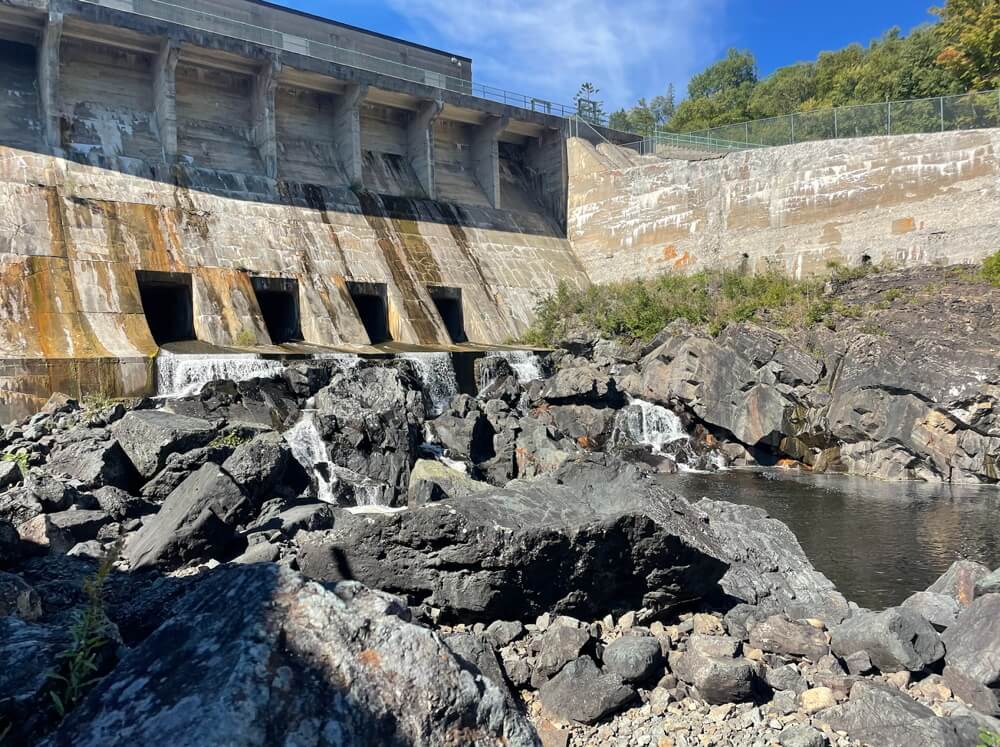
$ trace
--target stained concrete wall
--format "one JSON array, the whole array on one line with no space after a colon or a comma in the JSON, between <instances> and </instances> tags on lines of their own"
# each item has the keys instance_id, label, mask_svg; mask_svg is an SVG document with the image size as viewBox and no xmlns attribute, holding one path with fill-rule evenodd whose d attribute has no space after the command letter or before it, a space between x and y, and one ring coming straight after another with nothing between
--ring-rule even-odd
<instances>
[{"instance_id":1,"label":"stained concrete wall","mask_svg":"<svg viewBox=\"0 0 1000 747\"><path fill-rule=\"evenodd\" d=\"M742 266L754 271L773 266L798 276L826 270L829 260L856 265L866 254L873 262L916 263L972 262L1000 249L1000 130L973 131L829 141L732 153L716 160L689 161L637 156L630 150L573 139L568 142L569 193L568 236L593 282L723 266Z\"/></svg>"},{"instance_id":2,"label":"stained concrete wall","mask_svg":"<svg viewBox=\"0 0 1000 747\"><path fill-rule=\"evenodd\" d=\"M0 147L0 376L0 413L6 418L33 410L55 389L76 394L87 388L123 395L150 391L151 357L158 351L143 317L135 270L190 272L193 278L195 329L198 339L218 346L247 345L266 351L270 343L250 282L250 273L294 279L299 285L303 335L308 343L362 351L368 340L344 285L352 280L387 284L391 327L395 340L447 348L450 338L427 290L428 284L461 288L469 340L494 345L519 335L530 321L534 305L564 280L583 286L587 281L566 240L544 213L521 213L265 180L178 167L178 186L27 151Z\"/></svg>"}]
</instances>

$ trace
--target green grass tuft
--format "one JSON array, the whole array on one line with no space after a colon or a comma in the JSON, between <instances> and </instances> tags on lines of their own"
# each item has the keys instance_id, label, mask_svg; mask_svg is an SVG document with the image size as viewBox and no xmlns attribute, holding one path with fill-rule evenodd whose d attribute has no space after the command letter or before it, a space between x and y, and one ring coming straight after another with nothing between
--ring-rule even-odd
<instances>
[{"instance_id":1,"label":"green grass tuft","mask_svg":"<svg viewBox=\"0 0 1000 747\"><path fill-rule=\"evenodd\" d=\"M1000 250L984 260L981 271L982 277L993 285L1000 286Z\"/></svg>"}]
</instances>

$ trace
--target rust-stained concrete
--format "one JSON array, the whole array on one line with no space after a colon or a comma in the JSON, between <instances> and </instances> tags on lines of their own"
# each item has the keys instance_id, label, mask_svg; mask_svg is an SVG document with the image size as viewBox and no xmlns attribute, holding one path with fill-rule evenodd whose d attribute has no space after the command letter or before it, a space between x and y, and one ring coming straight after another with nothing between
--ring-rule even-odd
<instances>
[{"instance_id":1,"label":"rust-stained concrete","mask_svg":"<svg viewBox=\"0 0 1000 747\"><path fill-rule=\"evenodd\" d=\"M252 273L297 279L305 342L344 349L362 349L369 341L345 286L348 280L386 283L391 330L396 341L448 348L450 338L427 290L428 284L462 288L467 335L472 343L498 344L517 337L530 321L535 303L565 280L578 286L588 281L556 224L542 213L514 212L279 182L269 199L238 199L234 188L221 195L11 148L0 148L0 411L8 418L35 410L54 391L100 391L122 396L151 392L152 360L158 349L144 320L135 271L148 270L191 273L195 330L198 339L217 346L263 347L271 345L250 281ZM203 183L211 174L178 171L177 183Z\"/></svg>"},{"instance_id":2,"label":"rust-stained concrete","mask_svg":"<svg viewBox=\"0 0 1000 747\"><path fill-rule=\"evenodd\" d=\"M573 139L568 142L569 192L568 235L592 282L726 266L757 270L774 267L798 276L824 271L830 261L856 265L866 256L870 261L909 264L975 262L1000 248L1000 129L829 141L732 153L717 159L694 161L640 157L625 149Z\"/></svg>"}]
</instances>

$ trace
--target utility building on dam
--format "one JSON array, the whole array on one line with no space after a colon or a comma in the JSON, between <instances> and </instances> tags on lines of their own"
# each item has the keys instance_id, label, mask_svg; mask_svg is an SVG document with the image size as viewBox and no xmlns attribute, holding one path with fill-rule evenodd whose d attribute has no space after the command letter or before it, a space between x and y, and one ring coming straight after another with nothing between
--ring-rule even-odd
<instances>
[{"instance_id":1,"label":"utility building on dam","mask_svg":"<svg viewBox=\"0 0 1000 747\"><path fill-rule=\"evenodd\" d=\"M997 130L815 143L706 158L681 152L644 156L612 144L629 138L562 118L547 101L518 98L515 107L474 84L470 59L251 0L0 0L0 414L6 419L35 411L53 391L126 396L152 392L156 354L166 345L278 355L331 351L375 352L396 345L441 350L477 349L515 339L531 321L534 306L563 282L579 288L593 282L728 263L752 268L777 263L795 273L810 272L831 258L854 262L862 256L906 262L973 261L1000 247Z\"/></svg>"}]
</instances>

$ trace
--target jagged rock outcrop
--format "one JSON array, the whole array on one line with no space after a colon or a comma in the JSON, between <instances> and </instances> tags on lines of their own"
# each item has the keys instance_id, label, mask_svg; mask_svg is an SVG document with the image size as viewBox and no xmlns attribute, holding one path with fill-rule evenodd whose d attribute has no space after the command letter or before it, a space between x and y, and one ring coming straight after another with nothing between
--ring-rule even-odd
<instances>
[{"instance_id":1,"label":"jagged rock outcrop","mask_svg":"<svg viewBox=\"0 0 1000 747\"><path fill-rule=\"evenodd\" d=\"M851 282L834 293L835 302L844 308L866 309L864 322L847 315L833 331L819 326L793 339L754 323L731 324L716 337L680 322L670 326L657 338L658 346L645 356L636 374L622 381L627 391L644 399L684 409L718 433L745 446L802 461L816 469L842 471L893 480L904 479L963 482L996 482L1000 477L1000 338L995 321L1000 311L1000 290L985 283L958 282L944 270L923 269L877 274ZM915 294L921 303L909 302Z\"/></svg>"},{"instance_id":2,"label":"jagged rock outcrop","mask_svg":"<svg viewBox=\"0 0 1000 747\"><path fill-rule=\"evenodd\" d=\"M523 716L508 704L496 686L463 666L435 634L405 621L407 609L390 596L347 582L329 590L288 570L273 566L229 567L210 574L173 608L169 617L145 641L127 653L112 673L100 683L44 743L50 747L104 745L108 742L191 746L208 744L269 745L291 739L302 745L436 745L448 744L534 746L537 740Z\"/></svg>"}]
</instances>

